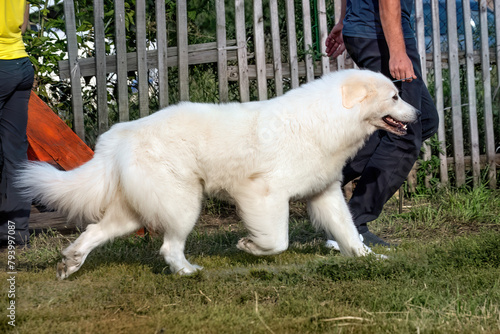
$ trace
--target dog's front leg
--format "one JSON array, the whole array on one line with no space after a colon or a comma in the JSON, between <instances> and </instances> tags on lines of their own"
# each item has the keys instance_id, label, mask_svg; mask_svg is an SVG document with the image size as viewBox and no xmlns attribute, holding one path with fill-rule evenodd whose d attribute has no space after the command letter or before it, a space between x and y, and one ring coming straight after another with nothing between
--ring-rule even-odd
<instances>
[{"instance_id":1,"label":"dog's front leg","mask_svg":"<svg viewBox=\"0 0 500 334\"><path fill-rule=\"evenodd\" d=\"M371 249L362 243L358 232L354 224L349 210L342 193L340 182L335 182L321 193L309 200L308 205L308 212L312 221L316 228L320 228L324 230L329 237L333 237L338 243L341 253L350 256L362 256L371 253Z\"/></svg>"}]
</instances>

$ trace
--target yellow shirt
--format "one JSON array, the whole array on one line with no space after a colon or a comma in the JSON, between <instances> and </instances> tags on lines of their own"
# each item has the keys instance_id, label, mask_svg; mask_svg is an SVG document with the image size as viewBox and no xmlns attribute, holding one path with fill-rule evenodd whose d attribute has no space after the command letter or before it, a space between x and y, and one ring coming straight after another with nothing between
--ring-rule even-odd
<instances>
[{"instance_id":1,"label":"yellow shirt","mask_svg":"<svg viewBox=\"0 0 500 334\"><path fill-rule=\"evenodd\" d=\"M28 56L26 52L22 37L21 27L24 21L24 15L26 8L26 0L0 0L0 59L14 59L26 57Z\"/></svg>"}]
</instances>

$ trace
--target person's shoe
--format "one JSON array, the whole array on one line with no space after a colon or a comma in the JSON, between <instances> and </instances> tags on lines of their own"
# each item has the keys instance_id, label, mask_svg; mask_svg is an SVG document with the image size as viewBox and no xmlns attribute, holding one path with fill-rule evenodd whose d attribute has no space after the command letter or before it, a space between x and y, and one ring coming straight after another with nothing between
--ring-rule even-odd
<instances>
[{"instance_id":1,"label":"person's shoe","mask_svg":"<svg viewBox=\"0 0 500 334\"><path fill-rule=\"evenodd\" d=\"M380 246L388 248L393 248L397 246L397 244L392 244L385 241L376 235L369 231L359 234L362 236L362 240L364 244L370 247L376 246Z\"/></svg>"}]
</instances>

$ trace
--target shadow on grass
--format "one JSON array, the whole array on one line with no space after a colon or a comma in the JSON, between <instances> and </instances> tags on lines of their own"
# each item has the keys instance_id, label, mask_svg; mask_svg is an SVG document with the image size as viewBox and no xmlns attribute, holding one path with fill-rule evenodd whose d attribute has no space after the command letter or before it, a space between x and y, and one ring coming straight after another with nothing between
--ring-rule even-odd
<instances>
[{"instance_id":1,"label":"shadow on grass","mask_svg":"<svg viewBox=\"0 0 500 334\"><path fill-rule=\"evenodd\" d=\"M236 249L236 245L239 239L247 235L246 229L240 224L230 230L224 227L207 229L196 227L189 237L186 243L185 253L189 261L193 258L214 258L214 267L221 263L229 263L233 266L257 266L263 264L270 265L278 263L281 255L258 257ZM116 239L92 251L82 266L83 272L96 269L107 264L139 264L148 268L154 273L167 275L170 271L163 258L159 253L163 240L161 235L142 237L132 235L130 236ZM76 239L78 235L64 236L54 231L48 231L32 239L32 247L19 255L19 269L31 271L41 270L52 267L55 269L57 264L62 258L61 251ZM306 219L291 219L289 235L290 241L290 247L285 253L291 256L308 254L325 256L329 254L330 250L324 247L324 238L322 232L317 232ZM77 278L81 273L80 271L71 276Z\"/></svg>"}]
</instances>

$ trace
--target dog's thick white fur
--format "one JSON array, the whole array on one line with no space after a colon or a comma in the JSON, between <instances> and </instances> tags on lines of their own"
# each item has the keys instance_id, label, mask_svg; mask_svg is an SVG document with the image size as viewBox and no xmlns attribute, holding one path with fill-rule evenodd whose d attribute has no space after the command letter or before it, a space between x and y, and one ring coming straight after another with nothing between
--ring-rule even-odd
<instances>
[{"instance_id":1,"label":"dog's thick white fur","mask_svg":"<svg viewBox=\"0 0 500 334\"><path fill-rule=\"evenodd\" d=\"M70 219L80 218L98 223L89 225L76 241L63 251L64 261L58 265L58 277L62 279L77 271L94 248L113 238L128 234L143 226L164 232L164 242L160 251L173 272L189 274L201 268L186 261L184 253L185 240L197 221L205 194L229 197L236 203L249 235L238 242L237 248L256 255L265 255L283 252L288 246L288 219L290 198L308 198L308 213L314 225L323 230L337 241L343 254L351 256L365 255L370 251L360 240L341 190L342 169L346 161L356 153L368 136L379 128L403 135L407 127L400 122L414 122L419 112L400 99L396 87L384 75L364 70L347 70L332 73L271 100L245 103L207 104L185 102L164 109L142 119L115 125L99 138L93 159L80 167L64 173L45 163L30 163L22 169L17 179L28 195L48 206L66 213Z\"/></svg>"}]
</instances>

